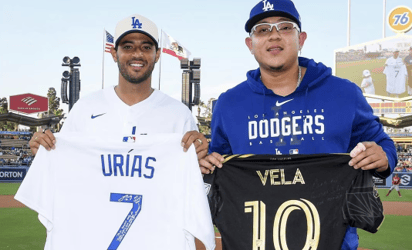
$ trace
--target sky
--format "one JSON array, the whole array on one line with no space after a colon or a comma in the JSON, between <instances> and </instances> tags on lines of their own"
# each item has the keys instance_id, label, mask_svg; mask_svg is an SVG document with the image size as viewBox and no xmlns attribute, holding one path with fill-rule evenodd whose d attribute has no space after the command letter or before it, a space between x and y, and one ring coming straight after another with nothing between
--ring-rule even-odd
<instances>
[{"instance_id":1,"label":"sky","mask_svg":"<svg viewBox=\"0 0 412 250\"><path fill-rule=\"evenodd\" d=\"M242 0L232 1L215 0L201 1L193 0L157 1L118 1L42 0L34 1L23 0L19 1L0 1L0 46L2 50L0 58L0 98L20 94L29 93L46 96L49 88L54 87L60 95L62 73L69 68L61 66L63 57L80 57L81 97L102 88L102 69L104 65L104 87L116 85L118 81L118 70L109 53L103 53L103 35L105 30L114 35L116 23L124 18L136 13L144 16L155 22L159 29L166 32L191 52L191 58L201 58L201 100L206 102L211 98L218 98L219 94L233 87L246 79L246 72L259 67L246 46L244 41L248 34L244 31L244 26L249 17L250 10L259 2ZM293 0L302 20L302 30L308 34L301 56L311 58L333 68L334 50L347 46L348 0ZM384 0L351 0L351 20L350 45L362 43L383 38L383 4ZM182 70L178 59L167 54L162 54L161 60L155 68L152 78L152 87L159 88L159 64L161 64L160 90L181 101ZM386 15L395 7L402 5L412 8L409 0L389 0L386 4ZM386 37L395 36L394 32L386 25ZM68 104L60 104L67 114Z\"/></svg>"}]
</instances>

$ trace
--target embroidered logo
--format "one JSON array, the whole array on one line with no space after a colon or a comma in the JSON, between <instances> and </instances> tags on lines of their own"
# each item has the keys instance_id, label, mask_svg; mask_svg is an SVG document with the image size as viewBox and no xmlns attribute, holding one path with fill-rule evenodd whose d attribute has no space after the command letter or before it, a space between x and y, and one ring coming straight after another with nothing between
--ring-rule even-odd
<instances>
[{"instance_id":1,"label":"embroidered logo","mask_svg":"<svg viewBox=\"0 0 412 250\"><path fill-rule=\"evenodd\" d=\"M131 24L134 29L139 28L137 29L141 29L142 27L142 23L140 23L139 19L135 19L135 17L132 17L132 24Z\"/></svg>"},{"instance_id":2,"label":"embroidered logo","mask_svg":"<svg viewBox=\"0 0 412 250\"><path fill-rule=\"evenodd\" d=\"M299 149L290 149L289 152L290 155L295 154L299 154Z\"/></svg>"},{"instance_id":3,"label":"embroidered logo","mask_svg":"<svg viewBox=\"0 0 412 250\"><path fill-rule=\"evenodd\" d=\"M125 142L134 143L136 140L136 136L126 136L124 137L123 138L123 142Z\"/></svg>"},{"instance_id":4,"label":"embroidered logo","mask_svg":"<svg viewBox=\"0 0 412 250\"><path fill-rule=\"evenodd\" d=\"M264 5L263 10L263 11L274 10L273 5L274 4L272 4L266 0L264 0L262 1Z\"/></svg>"},{"instance_id":5,"label":"embroidered logo","mask_svg":"<svg viewBox=\"0 0 412 250\"><path fill-rule=\"evenodd\" d=\"M132 127L132 135L128 136L124 136L123 138L123 142L125 142L134 143L136 140L136 135L135 137L136 131L136 126Z\"/></svg>"},{"instance_id":6,"label":"embroidered logo","mask_svg":"<svg viewBox=\"0 0 412 250\"><path fill-rule=\"evenodd\" d=\"M289 99L291 100L287 100L279 103L277 100L276 105L278 107L283 105L284 104L293 100L294 99Z\"/></svg>"},{"instance_id":7,"label":"embroidered logo","mask_svg":"<svg viewBox=\"0 0 412 250\"><path fill-rule=\"evenodd\" d=\"M92 119L94 119L103 115L105 115L105 113L101 113L103 114L93 115L92 113L91 118Z\"/></svg>"}]
</instances>

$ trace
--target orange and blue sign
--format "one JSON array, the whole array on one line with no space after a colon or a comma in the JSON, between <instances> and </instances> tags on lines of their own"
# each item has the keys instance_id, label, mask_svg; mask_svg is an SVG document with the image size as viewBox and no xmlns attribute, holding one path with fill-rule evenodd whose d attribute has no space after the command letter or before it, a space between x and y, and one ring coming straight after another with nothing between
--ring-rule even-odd
<instances>
[{"instance_id":1,"label":"orange and blue sign","mask_svg":"<svg viewBox=\"0 0 412 250\"><path fill-rule=\"evenodd\" d=\"M391 11L388 16L388 21L387 19L388 24L393 31L397 33L405 33L412 29L412 11L409 7L405 6L398 6L391 10Z\"/></svg>"}]
</instances>

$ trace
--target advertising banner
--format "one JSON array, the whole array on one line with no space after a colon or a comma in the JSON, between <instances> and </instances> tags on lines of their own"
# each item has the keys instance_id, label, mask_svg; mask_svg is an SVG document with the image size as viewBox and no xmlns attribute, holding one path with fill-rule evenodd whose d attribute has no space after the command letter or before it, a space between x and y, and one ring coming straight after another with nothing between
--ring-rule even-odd
<instances>
[{"instance_id":1,"label":"advertising banner","mask_svg":"<svg viewBox=\"0 0 412 250\"><path fill-rule=\"evenodd\" d=\"M412 188L412 172L396 172L396 174L398 174L401 180L399 187L404 188Z\"/></svg>"},{"instance_id":2,"label":"advertising banner","mask_svg":"<svg viewBox=\"0 0 412 250\"><path fill-rule=\"evenodd\" d=\"M27 93L27 94L16 95L14 96L10 96L9 109L15 111L23 113L28 114L43 112L48 111L48 98L32 94Z\"/></svg>"},{"instance_id":3,"label":"advertising banner","mask_svg":"<svg viewBox=\"0 0 412 250\"><path fill-rule=\"evenodd\" d=\"M14 167L16 168L0 168L0 182L6 182L23 181L24 177L26 176L27 170L26 168L20 168Z\"/></svg>"},{"instance_id":4,"label":"advertising banner","mask_svg":"<svg viewBox=\"0 0 412 250\"><path fill-rule=\"evenodd\" d=\"M376 186L378 187L382 187L386 186L386 179L376 178L378 177L373 177L373 180Z\"/></svg>"}]
</instances>

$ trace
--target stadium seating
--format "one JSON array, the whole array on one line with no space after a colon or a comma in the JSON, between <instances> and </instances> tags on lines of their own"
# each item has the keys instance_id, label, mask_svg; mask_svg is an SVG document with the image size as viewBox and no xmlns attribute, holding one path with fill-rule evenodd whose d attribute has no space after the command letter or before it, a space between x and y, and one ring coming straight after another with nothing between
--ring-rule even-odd
<instances>
[{"instance_id":1,"label":"stadium seating","mask_svg":"<svg viewBox=\"0 0 412 250\"><path fill-rule=\"evenodd\" d=\"M398 164L395 169L394 172L412 172L412 145L408 144L408 145L401 146L397 144L396 145L398 157Z\"/></svg>"},{"instance_id":2,"label":"stadium seating","mask_svg":"<svg viewBox=\"0 0 412 250\"><path fill-rule=\"evenodd\" d=\"M31 139L32 133L24 131L25 132L17 131L0 131L0 166L29 166L33 158L34 158L32 154L28 144L30 139Z\"/></svg>"}]
</instances>

